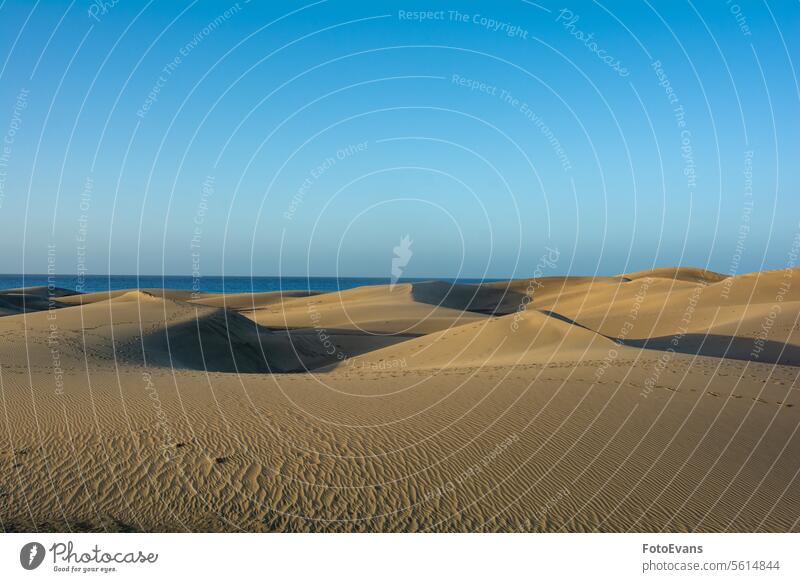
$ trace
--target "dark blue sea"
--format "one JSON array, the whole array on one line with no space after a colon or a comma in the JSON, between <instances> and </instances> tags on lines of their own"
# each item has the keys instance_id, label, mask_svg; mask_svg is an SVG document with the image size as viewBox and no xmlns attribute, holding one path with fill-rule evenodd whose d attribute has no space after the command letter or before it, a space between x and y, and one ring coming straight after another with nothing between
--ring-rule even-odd
<instances>
[{"instance_id":1,"label":"dark blue sea","mask_svg":"<svg viewBox=\"0 0 800 582\"><path fill-rule=\"evenodd\" d=\"M299 290L336 291L369 285L383 285L391 283L389 278L313 277L267 277L233 276L208 276L197 279L191 276L129 275L87 275L80 277L73 275L14 275L0 274L0 289L7 289L37 286L53 286L83 292L90 292L127 289L165 288L216 293L230 293ZM437 280L461 283L476 283L492 281L497 279L475 279L471 278L453 279L442 278ZM400 279L400 283L418 282L431 279Z\"/></svg>"}]
</instances>

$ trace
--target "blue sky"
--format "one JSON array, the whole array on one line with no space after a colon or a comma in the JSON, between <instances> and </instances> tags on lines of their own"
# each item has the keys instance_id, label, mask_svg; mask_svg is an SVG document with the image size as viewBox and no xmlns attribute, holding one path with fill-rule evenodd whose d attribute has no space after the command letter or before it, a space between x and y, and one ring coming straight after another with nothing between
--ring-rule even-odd
<instances>
[{"instance_id":1,"label":"blue sky","mask_svg":"<svg viewBox=\"0 0 800 582\"><path fill-rule=\"evenodd\" d=\"M43 273L52 260L58 273L185 274L389 276L394 248L405 234L413 240L405 277L525 277L551 248L560 252L552 273L609 274L680 263L731 273L785 267L800 224L797 165L800 152L800 91L797 83L799 8L790 2L454 2L115 2L5 1L0 6L0 129L5 139L0 162L0 272Z\"/></svg>"}]
</instances>

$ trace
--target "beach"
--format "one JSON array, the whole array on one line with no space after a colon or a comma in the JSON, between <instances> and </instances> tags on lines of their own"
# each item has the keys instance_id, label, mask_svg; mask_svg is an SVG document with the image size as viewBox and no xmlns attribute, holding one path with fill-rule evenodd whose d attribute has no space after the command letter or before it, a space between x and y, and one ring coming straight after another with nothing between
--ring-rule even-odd
<instances>
[{"instance_id":1,"label":"beach","mask_svg":"<svg viewBox=\"0 0 800 582\"><path fill-rule=\"evenodd\" d=\"M685 267L652 270L609 277L547 277L470 285L434 281L358 287L337 292L194 293L184 290L141 289L78 293L52 286L0 291L0 523L5 531L186 531L381 532L798 531L800 516L799 458L800 268L731 276Z\"/></svg>"}]
</instances>

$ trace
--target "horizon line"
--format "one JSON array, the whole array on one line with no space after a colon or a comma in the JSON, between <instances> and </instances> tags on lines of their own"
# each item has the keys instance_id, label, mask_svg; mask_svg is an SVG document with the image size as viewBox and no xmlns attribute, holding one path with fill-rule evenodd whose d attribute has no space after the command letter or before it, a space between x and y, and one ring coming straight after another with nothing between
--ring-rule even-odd
<instances>
[{"instance_id":1,"label":"horizon line","mask_svg":"<svg viewBox=\"0 0 800 582\"><path fill-rule=\"evenodd\" d=\"M16 276L21 277L108 277L181 277L202 279L211 277L220 278L291 278L332 279L336 278L361 279L392 279L391 275L264 275L212 274L195 276L191 274L101 274L94 273L84 274L58 273L54 274L40 273L0 273L0 277ZM463 275L456 277L452 276L437 275L433 276L402 277L397 280L424 279L481 279L502 280L511 279L508 277L473 276ZM555 276L563 276L556 273Z\"/></svg>"},{"instance_id":2,"label":"horizon line","mask_svg":"<svg viewBox=\"0 0 800 582\"><path fill-rule=\"evenodd\" d=\"M142 273L138 274L122 273L108 274L88 273L84 274L68 273L8 273L2 272L0 277L8 276L29 277L70 277L74 278L85 277L181 277L202 279L206 278L253 278L342 279L382 279L391 280L391 275L290 275L220 274L195 275L191 274ZM732 273L717 271L702 267L682 265L675 266L655 266L610 274L555 273L539 274L532 273L528 275L521 274L515 277L481 275L483 276L465 275L454 276L448 275L436 275L412 277L401 277L397 281L408 280L466 279L503 281L508 280L553 277L611 277L660 269L696 269L729 277L772 271L780 271L799 267L782 267Z\"/></svg>"}]
</instances>

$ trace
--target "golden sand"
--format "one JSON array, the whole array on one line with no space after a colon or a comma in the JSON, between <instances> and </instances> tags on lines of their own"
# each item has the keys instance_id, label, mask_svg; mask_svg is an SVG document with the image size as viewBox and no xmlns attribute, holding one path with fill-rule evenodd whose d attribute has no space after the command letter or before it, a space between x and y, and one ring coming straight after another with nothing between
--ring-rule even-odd
<instances>
[{"instance_id":1,"label":"golden sand","mask_svg":"<svg viewBox=\"0 0 800 582\"><path fill-rule=\"evenodd\" d=\"M7 531L662 531L795 531L800 529L800 411L797 380L800 369L800 269L730 277L681 267L602 278L556 277L476 286L429 283L363 287L337 293L272 293L194 296L186 291L150 290L51 296L45 288L0 293L0 526Z\"/></svg>"}]
</instances>

